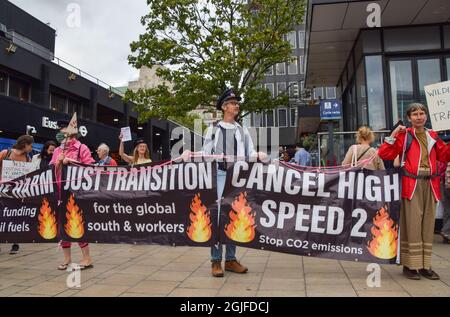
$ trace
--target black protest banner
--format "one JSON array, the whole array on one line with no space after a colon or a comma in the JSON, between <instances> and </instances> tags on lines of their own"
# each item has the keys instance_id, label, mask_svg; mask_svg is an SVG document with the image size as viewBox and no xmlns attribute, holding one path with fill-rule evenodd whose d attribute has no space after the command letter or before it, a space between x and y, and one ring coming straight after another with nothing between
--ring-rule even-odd
<instances>
[{"instance_id":1,"label":"black protest banner","mask_svg":"<svg viewBox=\"0 0 450 317\"><path fill-rule=\"evenodd\" d=\"M58 242L58 222L56 193L57 189L56 179L52 167L49 168L36 171L16 179L8 182L0 183L0 241L17 243L24 242Z\"/></svg>"},{"instance_id":2,"label":"black protest banner","mask_svg":"<svg viewBox=\"0 0 450 317\"><path fill-rule=\"evenodd\" d=\"M228 169L219 225L219 238L222 243L230 243L246 247L309 256L365 262L390 263L396 261L397 249L399 214L400 185L398 171L372 171L356 169L334 173L324 173L303 171L286 165L237 162Z\"/></svg>"},{"instance_id":3,"label":"black protest banner","mask_svg":"<svg viewBox=\"0 0 450 317\"><path fill-rule=\"evenodd\" d=\"M216 233L218 218L216 203L216 181L215 170L212 163L199 162L197 163L163 164L159 165L153 164L145 165L134 168L128 167L98 167L79 165L71 165L64 168L65 182L62 188L62 203L59 211L62 215L61 230L62 239L66 241L74 241L112 243L138 243L147 244L209 246L217 241Z\"/></svg>"}]
</instances>

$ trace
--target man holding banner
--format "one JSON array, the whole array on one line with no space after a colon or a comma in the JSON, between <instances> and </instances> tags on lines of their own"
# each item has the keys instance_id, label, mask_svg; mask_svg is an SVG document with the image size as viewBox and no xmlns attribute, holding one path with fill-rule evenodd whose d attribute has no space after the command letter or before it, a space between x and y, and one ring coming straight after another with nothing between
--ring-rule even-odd
<instances>
[{"instance_id":1,"label":"man holding banner","mask_svg":"<svg viewBox=\"0 0 450 317\"><path fill-rule=\"evenodd\" d=\"M216 108L222 111L223 115L223 120L218 122L216 126L207 129L204 145L201 154L206 156L215 155L224 156L217 164L217 181L218 215L220 220L220 215L222 196L224 190L228 164L229 162L233 162L235 157L248 159L250 158L263 160L267 159L267 154L261 152L257 153L254 148L253 142L248 131L235 121L239 113L241 97L235 93L234 88L229 88L219 97L216 103ZM237 273L246 273L249 269L238 262L236 258L236 245L227 244L225 254L225 270ZM211 248L212 275L215 277L223 277L224 273L221 265L223 249L223 244L217 244ZM192 153L189 151L185 151L182 156L185 160Z\"/></svg>"},{"instance_id":2,"label":"man holding banner","mask_svg":"<svg viewBox=\"0 0 450 317\"><path fill-rule=\"evenodd\" d=\"M424 105L417 103L412 103L407 110L407 117L412 126L410 129L400 125L392 132L391 136L386 138L379 150L379 156L384 160L393 160L401 154L402 180L402 199L400 219L400 236L401 240L400 255L400 261L403 266L403 273L408 279L419 280L421 276L434 280L439 280L439 275L431 269L432 241L433 243L436 206L436 202L441 199L440 186L440 176L437 172L437 160L446 163L450 160L450 148L438 136L436 132L425 128L427 120L427 110Z\"/></svg>"}]
</instances>

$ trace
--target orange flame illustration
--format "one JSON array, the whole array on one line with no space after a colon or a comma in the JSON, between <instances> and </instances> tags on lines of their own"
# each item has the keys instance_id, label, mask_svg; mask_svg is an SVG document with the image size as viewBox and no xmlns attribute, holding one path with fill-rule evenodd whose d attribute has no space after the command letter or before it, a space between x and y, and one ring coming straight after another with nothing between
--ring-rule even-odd
<instances>
[{"instance_id":1,"label":"orange flame illustration","mask_svg":"<svg viewBox=\"0 0 450 317\"><path fill-rule=\"evenodd\" d=\"M368 242L368 246L367 247L370 253L374 256L381 259L391 259L397 256L398 225L391 219L389 214L387 210L387 205L379 210L373 219L374 226L370 229L373 236L372 240Z\"/></svg>"},{"instance_id":2,"label":"orange flame illustration","mask_svg":"<svg viewBox=\"0 0 450 317\"><path fill-rule=\"evenodd\" d=\"M251 208L248 204L246 199L247 193L245 192L239 195L232 204L232 209L229 213L229 215L231 222L225 226L225 233L229 239L238 242L244 242L242 243L250 242L254 239L255 235L255 214Z\"/></svg>"},{"instance_id":3,"label":"orange flame illustration","mask_svg":"<svg viewBox=\"0 0 450 317\"><path fill-rule=\"evenodd\" d=\"M66 206L67 210L66 216L67 222L65 225L65 230L67 234L71 237L75 239L81 238L84 234L84 223L82 215L82 211L80 210L78 206L75 202L73 195L70 195L69 200Z\"/></svg>"},{"instance_id":4,"label":"orange flame illustration","mask_svg":"<svg viewBox=\"0 0 450 317\"><path fill-rule=\"evenodd\" d=\"M212 233L211 226L210 211L206 212L206 207L202 203L200 198L200 194L196 194L194 197L190 206L191 209L190 218L191 223L188 228L187 233L188 237L193 241L198 242L206 242L210 240Z\"/></svg>"},{"instance_id":5,"label":"orange flame illustration","mask_svg":"<svg viewBox=\"0 0 450 317\"><path fill-rule=\"evenodd\" d=\"M55 238L57 234L57 229L56 218L54 213L50 208L48 200L45 198L43 198L42 203L40 210L40 214L38 216L39 225L38 226L38 231L41 237L47 240L50 240Z\"/></svg>"}]
</instances>

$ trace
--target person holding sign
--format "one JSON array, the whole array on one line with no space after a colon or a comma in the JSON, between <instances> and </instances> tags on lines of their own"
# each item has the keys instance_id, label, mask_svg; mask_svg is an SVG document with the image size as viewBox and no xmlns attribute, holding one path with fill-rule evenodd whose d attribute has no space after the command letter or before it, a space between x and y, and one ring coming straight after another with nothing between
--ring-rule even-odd
<instances>
[{"instance_id":1,"label":"person holding sign","mask_svg":"<svg viewBox=\"0 0 450 317\"><path fill-rule=\"evenodd\" d=\"M26 162L30 164L31 160L28 154L32 152L32 147L34 140L32 136L28 135L21 135L16 141L16 142L11 149L0 152L0 177L3 172L3 161L7 161L7 160L19 162ZM11 246L10 254L12 255L18 253L19 249L19 244L15 243Z\"/></svg>"},{"instance_id":2,"label":"person holding sign","mask_svg":"<svg viewBox=\"0 0 450 317\"><path fill-rule=\"evenodd\" d=\"M241 97L235 93L234 88L229 88L218 99L216 103L216 108L223 111L223 119L214 128L210 127L207 131L201 155L224 155L224 159L218 162L217 179L218 213L220 219L220 214L221 200L225 184L228 161L233 161L234 156L247 159L251 157L263 160L267 160L267 154L255 151L251 137L248 131L235 121L240 111L240 103ZM246 273L249 269L237 261L236 256L236 245L226 245L225 256L225 270L237 273ZM219 244L211 248L212 275L215 277L223 277L224 273L221 265L223 250L223 245ZM191 153L188 149L182 153L183 160L187 160Z\"/></svg>"},{"instance_id":3,"label":"person holding sign","mask_svg":"<svg viewBox=\"0 0 450 317\"><path fill-rule=\"evenodd\" d=\"M133 151L133 156L127 155L124 151L123 137L122 133L119 136L120 141L119 150L119 154L122 159L130 165L137 165L151 163L150 155L148 147L144 139L140 138L135 141L135 147Z\"/></svg>"},{"instance_id":4,"label":"person holding sign","mask_svg":"<svg viewBox=\"0 0 450 317\"><path fill-rule=\"evenodd\" d=\"M400 216L400 261L403 266L403 273L408 279L419 280L422 276L429 279L436 280L440 278L438 274L432 270L431 265L432 246L434 234L436 203L441 199L440 184L440 176L437 170L437 160L446 163L450 160L450 148L438 137L437 132L424 128L427 121L427 110L425 106L419 103L412 103L407 110L407 117L412 126L410 129L400 125L392 132L391 136L386 138L379 150L379 156L384 160L393 160L400 154L402 171L402 200Z\"/></svg>"},{"instance_id":5,"label":"person holding sign","mask_svg":"<svg viewBox=\"0 0 450 317\"><path fill-rule=\"evenodd\" d=\"M76 114L75 112L70 122L66 120L59 120L58 125L61 131L57 133L56 138L61 145L55 149L50 164L56 165L57 177L60 181L62 165L66 165L75 162L86 164L92 164L95 162L91 155L89 148L78 140L78 132ZM82 270L94 267L90 255L88 243L79 242L83 257L79 264L79 268ZM61 244L64 254L64 262L57 268L60 270L66 270L71 263L71 242L66 241L62 241ZM64 204L60 204L61 208L65 208Z\"/></svg>"}]
</instances>

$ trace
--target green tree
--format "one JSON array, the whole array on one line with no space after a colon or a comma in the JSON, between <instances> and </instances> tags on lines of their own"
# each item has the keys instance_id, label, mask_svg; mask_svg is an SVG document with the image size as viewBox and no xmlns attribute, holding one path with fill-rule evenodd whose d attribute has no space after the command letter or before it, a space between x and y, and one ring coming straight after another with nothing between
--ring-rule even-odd
<instances>
[{"instance_id":1,"label":"green tree","mask_svg":"<svg viewBox=\"0 0 450 317\"><path fill-rule=\"evenodd\" d=\"M160 65L167 66L157 71L157 75L168 83L149 89L140 89L134 92L127 90L126 99L137 103L136 110L140 115L140 120L145 121L152 117L164 118L185 116L188 112L199 106L212 108L217 97L226 87L232 86L245 98L241 107L241 113L264 111L288 104L288 95L284 94L273 98L268 90L260 85L266 71L276 63L290 61L291 57L291 47L285 36L303 21L305 0L263 0L259 1L227 0L147 0L150 12L140 20L146 28L146 32L130 45L132 53L129 57L129 63L135 67Z\"/></svg>"}]
</instances>

